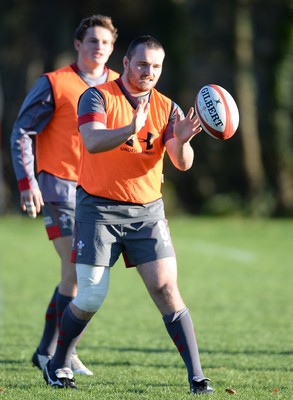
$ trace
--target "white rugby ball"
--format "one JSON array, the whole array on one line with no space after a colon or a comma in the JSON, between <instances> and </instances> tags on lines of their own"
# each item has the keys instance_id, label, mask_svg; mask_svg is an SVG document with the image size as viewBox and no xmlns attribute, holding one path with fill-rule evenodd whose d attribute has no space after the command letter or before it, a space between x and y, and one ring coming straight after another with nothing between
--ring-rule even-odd
<instances>
[{"instance_id":1,"label":"white rugby ball","mask_svg":"<svg viewBox=\"0 0 293 400\"><path fill-rule=\"evenodd\" d=\"M217 139L225 140L231 138L235 133L239 124L239 112L235 101L228 91L216 84L209 84L202 87L197 94L195 101L195 110L200 123L203 130L213 137Z\"/></svg>"}]
</instances>

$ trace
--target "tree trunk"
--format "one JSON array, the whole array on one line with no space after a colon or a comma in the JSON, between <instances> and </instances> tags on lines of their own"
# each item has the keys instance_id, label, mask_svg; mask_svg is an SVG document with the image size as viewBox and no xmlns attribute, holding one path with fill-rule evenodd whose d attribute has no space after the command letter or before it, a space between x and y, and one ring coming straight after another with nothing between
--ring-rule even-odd
<instances>
[{"instance_id":1,"label":"tree trunk","mask_svg":"<svg viewBox=\"0 0 293 400\"><path fill-rule=\"evenodd\" d=\"M4 214L4 212L6 207L5 182L4 184L3 168L2 147L2 122L4 106L4 98L2 89L1 76L0 78L0 215Z\"/></svg>"},{"instance_id":2,"label":"tree trunk","mask_svg":"<svg viewBox=\"0 0 293 400\"><path fill-rule=\"evenodd\" d=\"M276 86L275 90L276 94L276 110L274 114L274 126L277 137L278 169L278 197L276 213L292 213L293 209L293 164L292 141L292 118L293 100L292 96L293 90L293 77L292 70L293 48L293 29L292 25L289 31L288 49L285 54L283 60L279 64L279 68L276 69Z\"/></svg>"},{"instance_id":3,"label":"tree trunk","mask_svg":"<svg viewBox=\"0 0 293 400\"><path fill-rule=\"evenodd\" d=\"M248 184L249 195L253 211L258 214L259 203L264 192L265 182L265 174L261 156L261 146L258 134L257 121L258 114L256 104L256 84L253 72L253 30L251 22L251 13L250 6L240 1L236 13L236 55L237 63L236 86L239 107L241 111L240 119L241 139L243 148L244 168L246 173Z\"/></svg>"}]
</instances>

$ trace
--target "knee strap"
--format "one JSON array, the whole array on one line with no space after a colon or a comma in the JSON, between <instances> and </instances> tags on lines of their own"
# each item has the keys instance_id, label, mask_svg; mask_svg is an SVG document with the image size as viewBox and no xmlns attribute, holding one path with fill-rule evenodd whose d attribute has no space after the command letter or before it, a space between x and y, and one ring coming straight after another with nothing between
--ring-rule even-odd
<instances>
[{"instance_id":1,"label":"knee strap","mask_svg":"<svg viewBox=\"0 0 293 400\"><path fill-rule=\"evenodd\" d=\"M110 272L110 268L106 267L83 264L76 264L76 269L78 290L77 295L73 301L76 306L82 310L89 312L96 312L100 307L103 303L108 291L109 286Z\"/></svg>"}]
</instances>

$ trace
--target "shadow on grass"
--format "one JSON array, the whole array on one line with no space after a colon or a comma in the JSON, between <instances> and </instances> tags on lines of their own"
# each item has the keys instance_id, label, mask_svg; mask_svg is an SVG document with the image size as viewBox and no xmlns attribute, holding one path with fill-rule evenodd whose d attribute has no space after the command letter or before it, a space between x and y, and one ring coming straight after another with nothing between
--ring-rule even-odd
<instances>
[{"instance_id":1,"label":"shadow on grass","mask_svg":"<svg viewBox=\"0 0 293 400\"><path fill-rule=\"evenodd\" d=\"M270 356L273 360L265 365L267 367L259 366L250 367L246 364L242 366L240 362L237 366L237 370L270 371L277 371L281 370L289 372L293 371L293 366L284 368L284 366L272 366L275 357L282 356L293 356L293 351L280 351L280 352L264 350L247 350L237 351L213 350L201 349L200 353L210 355L212 360L213 356L223 355L223 357L232 356L245 356L249 359L251 357ZM123 360L105 361L99 360L95 361L91 360L91 365L95 366L114 367L128 367L161 368L177 368L181 369L185 367L183 363L177 362L173 364L169 362L167 363L138 363L137 360L133 361L121 361ZM99 347L93 346L85 346L83 347L92 353L96 351L103 351L125 353L161 354L165 353L172 354L172 353L176 354L176 349L170 349L130 347L100 346ZM31 361L24 359L3 359L2 357L1 364L6 366L10 365L10 369L13 370L20 366L26 366L27 368L31 367ZM205 368L214 369L218 369L220 365L216 365L212 363L205 364ZM231 367L229 362L227 364L227 370Z\"/></svg>"},{"instance_id":2,"label":"shadow on grass","mask_svg":"<svg viewBox=\"0 0 293 400\"><path fill-rule=\"evenodd\" d=\"M285 371L289 372L293 371L293 366L288 367L283 365L276 365L274 361L275 357L284 356L293 356L293 351L289 351L272 352L265 350L258 350L228 351L222 350L216 351L204 349L201 349L200 354L207 354L211 356L211 361L213 356L218 356L229 357L246 356L248 361L252 357L256 357L267 356L271 357L271 361L266 363L265 367L263 366L255 366L250 368L247 364L243 365L239 362L236 369L240 370L261 371ZM118 360L112 361L103 361L99 360L97 361L92 361L92 365L109 367L108 366L134 367L133 366L149 368L178 368L180 369L185 368L184 364L179 362L178 363L170 364L170 362L162 363L153 363L149 362L143 363L138 363L137 360L133 361L122 361ZM101 346L100 345L99 350L109 351L109 352L130 353L157 354L170 353L168 354L176 353L176 349L164 349L150 348L128 347ZM216 365L211 362L208 365L206 362L204 368L214 369L218 369L220 365ZM92 351L98 350L96 347L86 347ZM230 361L226 367L227 369L231 368ZM160 361L159 357L157 361Z\"/></svg>"},{"instance_id":3,"label":"shadow on grass","mask_svg":"<svg viewBox=\"0 0 293 400\"><path fill-rule=\"evenodd\" d=\"M216 350L200 349L200 353L212 354L237 355L263 355L274 356L283 355L288 356L293 355L293 350L279 351L281 352L276 351L262 350L232 350L226 351L228 350ZM173 353L175 349L150 348L130 347L101 346L98 346L99 349L109 351L125 352L129 353L131 352L146 353ZM83 346L85 348L92 351L97 350L97 346Z\"/></svg>"}]
</instances>

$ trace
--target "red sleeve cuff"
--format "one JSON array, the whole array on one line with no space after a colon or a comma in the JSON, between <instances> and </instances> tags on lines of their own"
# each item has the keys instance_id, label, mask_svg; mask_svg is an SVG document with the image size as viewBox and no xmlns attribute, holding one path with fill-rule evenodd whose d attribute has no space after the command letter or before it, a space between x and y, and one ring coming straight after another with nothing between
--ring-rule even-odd
<instances>
[{"instance_id":1,"label":"red sleeve cuff","mask_svg":"<svg viewBox=\"0 0 293 400\"><path fill-rule=\"evenodd\" d=\"M18 187L20 191L20 192L31 189L31 185L29 180L26 176L26 178L24 178L20 180L18 180Z\"/></svg>"},{"instance_id":2,"label":"red sleeve cuff","mask_svg":"<svg viewBox=\"0 0 293 400\"><path fill-rule=\"evenodd\" d=\"M100 122L106 125L105 115L96 112L92 112L81 116L78 118L78 126L80 126L86 123L91 122Z\"/></svg>"}]
</instances>

